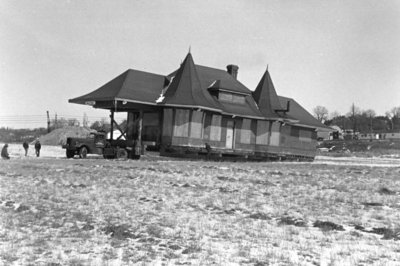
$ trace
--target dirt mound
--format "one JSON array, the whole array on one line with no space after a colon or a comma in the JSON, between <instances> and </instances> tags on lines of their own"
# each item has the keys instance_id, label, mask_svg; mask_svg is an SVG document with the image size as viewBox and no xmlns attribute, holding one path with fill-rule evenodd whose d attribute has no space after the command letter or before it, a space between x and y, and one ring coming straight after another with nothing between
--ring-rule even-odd
<instances>
[{"instance_id":1,"label":"dirt mound","mask_svg":"<svg viewBox=\"0 0 400 266\"><path fill-rule=\"evenodd\" d=\"M66 127L64 128L60 128L56 129L45 135L39 138L42 145L61 145L65 143L68 136L69 137L87 137L89 134L90 130L86 128L80 127Z\"/></svg>"}]
</instances>

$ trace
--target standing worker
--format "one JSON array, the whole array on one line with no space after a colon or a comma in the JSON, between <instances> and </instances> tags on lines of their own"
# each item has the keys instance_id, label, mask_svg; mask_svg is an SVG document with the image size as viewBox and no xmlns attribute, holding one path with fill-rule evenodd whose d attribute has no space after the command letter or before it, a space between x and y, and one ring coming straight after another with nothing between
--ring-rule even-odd
<instances>
[{"instance_id":1,"label":"standing worker","mask_svg":"<svg viewBox=\"0 0 400 266\"><path fill-rule=\"evenodd\" d=\"M27 156L29 147L29 145L27 141L24 141L23 146L23 147L25 151L25 156Z\"/></svg>"},{"instance_id":2,"label":"standing worker","mask_svg":"<svg viewBox=\"0 0 400 266\"><path fill-rule=\"evenodd\" d=\"M1 155L2 159L6 159L6 160L10 159L7 148L8 148L8 144L5 144L2 149L1 151Z\"/></svg>"},{"instance_id":3,"label":"standing worker","mask_svg":"<svg viewBox=\"0 0 400 266\"><path fill-rule=\"evenodd\" d=\"M38 157L40 156L40 152L41 146L39 139L37 139L35 144L35 148L36 156Z\"/></svg>"}]
</instances>

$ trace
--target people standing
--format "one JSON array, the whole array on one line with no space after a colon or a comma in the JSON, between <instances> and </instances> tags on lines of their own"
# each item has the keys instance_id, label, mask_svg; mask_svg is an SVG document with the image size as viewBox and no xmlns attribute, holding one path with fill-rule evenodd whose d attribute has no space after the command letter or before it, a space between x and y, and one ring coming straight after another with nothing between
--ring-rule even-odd
<instances>
[{"instance_id":1,"label":"people standing","mask_svg":"<svg viewBox=\"0 0 400 266\"><path fill-rule=\"evenodd\" d=\"M40 139L37 139L35 145L35 152L37 157L41 156L40 155L41 144L39 140Z\"/></svg>"},{"instance_id":2,"label":"people standing","mask_svg":"<svg viewBox=\"0 0 400 266\"><path fill-rule=\"evenodd\" d=\"M8 152L8 144L5 144L2 149L1 151L1 155L2 159L6 159L6 160L10 159Z\"/></svg>"},{"instance_id":3,"label":"people standing","mask_svg":"<svg viewBox=\"0 0 400 266\"><path fill-rule=\"evenodd\" d=\"M27 156L29 147L29 145L27 141L24 141L23 146L23 147L25 151L25 156Z\"/></svg>"}]
</instances>

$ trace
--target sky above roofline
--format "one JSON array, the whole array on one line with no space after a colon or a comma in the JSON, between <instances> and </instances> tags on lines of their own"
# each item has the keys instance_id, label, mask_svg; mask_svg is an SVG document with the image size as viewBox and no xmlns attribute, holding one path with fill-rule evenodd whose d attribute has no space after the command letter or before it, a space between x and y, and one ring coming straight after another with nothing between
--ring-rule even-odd
<instances>
[{"instance_id":1,"label":"sky above roofline","mask_svg":"<svg viewBox=\"0 0 400 266\"><path fill-rule=\"evenodd\" d=\"M133 69L166 75L177 69L190 48L196 64L224 70L228 64L239 65L238 80L251 90L254 90L268 65L277 93L293 98L309 112L317 105L326 106L330 112L337 111L342 114L349 112L352 103L363 109L374 109L379 116L400 103L400 2L395 0L377 1L336 0L332 1L245 1L233 0L213 1L209 0L179 1L58 1L44 0L32 1L24 0L20 1L2 0L0 6L0 126L27 127L46 126L46 110L52 115L81 118L85 112L93 120L110 115L104 111L68 103L68 99L74 98L93 91L128 69Z\"/></svg>"}]
</instances>

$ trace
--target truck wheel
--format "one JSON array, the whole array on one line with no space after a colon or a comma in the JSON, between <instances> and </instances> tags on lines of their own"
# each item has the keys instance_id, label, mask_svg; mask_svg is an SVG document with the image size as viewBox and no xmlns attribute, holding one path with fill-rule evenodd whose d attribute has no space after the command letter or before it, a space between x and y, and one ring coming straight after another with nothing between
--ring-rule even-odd
<instances>
[{"instance_id":1,"label":"truck wheel","mask_svg":"<svg viewBox=\"0 0 400 266\"><path fill-rule=\"evenodd\" d=\"M117 152L117 159L127 159L128 155L126 150L124 149L118 149Z\"/></svg>"},{"instance_id":2,"label":"truck wheel","mask_svg":"<svg viewBox=\"0 0 400 266\"><path fill-rule=\"evenodd\" d=\"M85 159L87 156L87 152L88 154L87 148L84 146L80 148L79 154L80 158Z\"/></svg>"},{"instance_id":3,"label":"truck wheel","mask_svg":"<svg viewBox=\"0 0 400 266\"><path fill-rule=\"evenodd\" d=\"M66 157L69 158L73 158L75 154L75 151L73 150L66 150Z\"/></svg>"}]
</instances>

